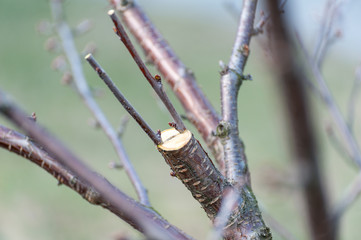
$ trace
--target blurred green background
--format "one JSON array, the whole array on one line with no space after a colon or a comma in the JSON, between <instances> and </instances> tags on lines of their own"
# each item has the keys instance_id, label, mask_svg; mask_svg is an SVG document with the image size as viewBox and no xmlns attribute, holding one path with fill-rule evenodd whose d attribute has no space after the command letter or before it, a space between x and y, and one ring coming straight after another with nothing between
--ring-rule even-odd
<instances>
[{"instance_id":1,"label":"blurred green background","mask_svg":"<svg viewBox=\"0 0 361 240\"><path fill-rule=\"evenodd\" d=\"M62 73L50 69L51 61L62 52L51 53L44 50L44 42L53 35L45 36L38 33L35 28L41 20L52 21L48 1L24 1L0 0L0 88L9 94L29 113L36 112L38 122L45 126L91 166L129 195L135 197L133 190L123 171L108 169L108 162L117 160L113 149L101 130L95 129L88 124L92 117L72 87L62 85L60 81ZM294 183L294 171L290 153L278 88L272 80L272 73L267 66L267 48L263 44L261 36L252 41L250 58L245 73L250 73L254 80L243 84L239 96L240 134L245 143L252 179L253 188L260 203L268 212L299 239L307 239L306 225L299 190ZM90 205L75 193L64 186L57 187L57 181L41 169L23 159L0 148L0 239L113 239L121 233L139 237L133 230L111 213L101 208ZM206 1L176 1L144 1L138 1L186 65L193 70L200 85L215 107L219 111L219 60L228 61L234 39L237 22L220 1L213 3ZM95 25L90 32L76 38L77 47L80 52L88 42L94 42L97 47L96 57L121 90L154 129L166 129L170 117L159 104L131 58L112 31L112 25L106 13L109 8L106 0L82 0L72 1L66 0L64 4L68 23L72 26L87 18ZM152 204L169 221L197 239L205 239L211 225L201 208L177 179L169 176L169 168L156 150L152 143L131 119L122 139L128 154L149 192ZM357 169L339 155L331 145L325 133L325 128L333 125L328 113L317 97L311 96L313 103L323 169L331 204L335 204L357 173ZM336 46L339 51L331 50L324 67L325 76L343 112L347 110L347 103L354 77L354 70L360 58L353 50L353 55L348 55L349 44L342 39ZM104 95L97 100L113 125L117 127L125 112L103 85L88 65L84 64L84 71L91 88L104 90ZM342 220L341 239L358 239L358 225L361 219L361 201L355 203ZM315 39L313 29L303 35L309 44L313 44ZM304 8L295 18L296 25L302 13L306 19L312 13ZM170 91L170 96L180 113L184 112ZM6 119L0 117L0 124L13 127ZM359 123L361 111L357 108L355 124ZM355 128L355 132L360 133L360 125ZM317 19L311 19L314 25L318 24ZM313 11L322 11L320 5ZM300 30L308 31L302 24ZM275 232L274 239L281 239ZM151 67L152 74L157 72Z\"/></svg>"}]
</instances>

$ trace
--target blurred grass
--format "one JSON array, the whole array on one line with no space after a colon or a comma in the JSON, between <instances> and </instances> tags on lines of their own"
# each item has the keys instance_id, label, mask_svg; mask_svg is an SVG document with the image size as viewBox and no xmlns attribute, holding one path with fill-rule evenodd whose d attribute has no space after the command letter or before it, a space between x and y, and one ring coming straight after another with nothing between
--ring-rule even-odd
<instances>
[{"instance_id":1,"label":"blurred grass","mask_svg":"<svg viewBox=\"0 0 361 240\"><path fill-rule=\"evenodd\" d=\"M46 38L35 31L36 24L41 20L51 18L47 1L18 1L2 0L0 4L0 87L12 96L29 113L36 112L39 123L43 124L95 169L103 174L123 191L135 198L134 192L124 173L106 168L109 161L117 160L114 151L101 131L92 129L87 123L91 115L70 87L60 85L61 74L50 69L50 63L59 53L49 53L42 49ZM86 203L76 194L65 187L56 187L57 182L44 171L19 157L1 149L0 154L0 239L109 239L122 232L133 234L132 229L110 213ZM240 132L245 144L255 193L262 204L271 214L300 239L305 239L307 235L303 218L302 203L296 187L292 185L292 178L282 177L284 172L292 173L292 163L288 150L288 141L282 109L279 101L277 89L264 60L264 53L256 41L252 41L252 53L245 71L252 74L254 81L244 83L240 90L239 103ZM194 11L178 13L164 11L144 0L143 6L184 62L195 72L198 82L214 105L219 110L219 59L228 62L237 22L225 13L216 17L207 13L198 14ZM79 52L89 40L97 44L98 50L96 57L127 97L155 130L167 128L168 115L157 103L152 92L130 57L113 33L111 23L106 14L108 7L105 1L80 1L65 1L67 19L72 27L85 18L91 19L95 25L92 31L76 39ZM123 138L128 154L149 192L152 204L166 219L198 239L205 239L210 223L198 204L192 198L179 181L169 176L169 169L152 144L132 120L131 120ZM345 188L357 172L339 156L330 145L325 135L324 126L330 122L327 112L317 98L312 97L322 152L323 165L332 203L339 199ZM346 109L348 95L352 86L354 62L348 61L337 55L326 62L325 75L328 79L342 109ZM125 112L104 87L90 68L84 64L84 70L91 87L104 89L105 96L97 100L111 122L116 126ZM343 220L342 239L356 239L358 235L357 226L360 219L361 205L358 201L346 214ZM278 176L287 186L270 185ZM6 119L0 117L0 123L13 127ZM182 109L171 93L169 93L177 108ZM275 233L275 240L280 238Z\"/></svg>"}]
</instances>

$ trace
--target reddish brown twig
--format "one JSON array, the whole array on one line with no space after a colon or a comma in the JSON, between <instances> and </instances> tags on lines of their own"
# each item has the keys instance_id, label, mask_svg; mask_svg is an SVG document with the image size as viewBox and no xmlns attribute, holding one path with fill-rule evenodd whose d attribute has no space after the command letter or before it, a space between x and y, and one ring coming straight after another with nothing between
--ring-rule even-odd
<instances>
[{"instance_id":1,"label":"reddish brown twig","mask_svg":"<svg viewBox=\"0 0 361 240\"><path fill-rule=\"evenodd\" d=\"M117 1L111 1L113 6L120 11L124 23L137 40L145 52L149 60L155 65L158 70L164 77L185 109L187 117L197 129L200 134L215 157L219 165L222 172L224 172L223 153L223 148L218 138L213 135L219 122L219 118L215 110L197 84L191 71L187 69L177 56L173 50L159 32L137 3L133 1L123 1L122 5L117 5Z\"/></svg>"},{"instance_id":2,"label":"reddish brown twig","mask_svg":"<svg viewBox=\"0 0 361 240\"><path fill-rule=\"evenodd\" d=\"M182 132L186 129L182 120L180 116L170 101L168 97L165 93L163 89L160 76L158 74L154 77L152 76L132 44L119 19L116 15L114 10L110 10L108 13L113 22L115 26L114 30L129 52L138 66L141 71L152 87L164 104L173 118L176 124L176 129Z\"/></svg>"},{"instance_id":3,"label":"reddish brown twig","mask_svg":"<svg viewBox=\"0 0 361 240\"><path fill-rule=\"evenodd\" d=\"M284 106L286 111L291 138L294 157L298 164L298 169L307 211L309 227L310 227L312 239L324 240L329 239L335 239L332 229L328 203L319 166L319 159L316 146L310 107L309 107L302 77L304 73L297 63L296 60L294 47L288 35L287 26L278 11L278 1L266 1L271 15L272 27L272 54L274 62L273 68L276 72L281 93L283 97Z\"/></svg>"},{"instance_id":4,"label":"reddish brown twig","mask_svg":"<svg viewBox=\"0 0 361 240\"><path fill-rule=\"evenodd\" d=\"M195 199L200 203L210 219L215 222L216 216L220 210L224 197L223 193L230 185L227 181L215 167L199 143L188 130L180 134L175 128L162 131L162 137L163 143L158 145L158 149L174 173L190 191ZM237 198L235 206L227 213L224 220L226 223L222 229L224 238L228 240L237 239L271 239L271 234L269 228L265 226L258 208L257 202L253 194L247 186L236 191Z\"/></svg>"},{"instance_id":5,"label":"reddish brown twig","mask_svg":"<svg viewBox=\"0 0 361 240\"><path fill-rule=\"evenodd\" d=\"M140 204L120 191L112 185L105 179L93 171L71 152L59 141L53 137L43 128L34 122L28 119L26 114L20 109L4 97L4 93L0 92L0 112L6 116L11 121L23 129L38 143L44 147L49 153L55 159L67 169L88 185L92 187L96 193L99 193L105 204L112 212L116 212L124 220L136 229L144 233L148 238L155 239L181 239L185 240L191 238L183 233L178 229L171 225L152 210Z\"/></svg>"},{"instance_id":6,"label":"reddish brown twig","mask_svg":"<svg viewBox=\"0 0 361 240\"><path fill-rule=\"evenodd\" d=\"M161 144L161 139L150 127L143 119L141 116L123 95L103 69L96 61L91 54L88 54L85 58L103 81L105 82L108 87L112 92L117 99L122 105L126 111L130 114L139 125L150 138L154 143L156 145Z\"/></svg>"},{"instance_id":7,"label":"reddish brown twig","mask_svg":"<svg viewBox=\"0 0 361 240\"><path fill-rule=\"evenodd\" d=\"M122 143L106 117L99 106L94 99L92 92L87 83L83 70L80 57L75 45L71 29L70 28L63 18L63 2L59 0L51 0L51 5L52 13L55 23L55 28L61 41L64 52L69 62L75 85L80 97L82 98L85 104L92 113L112 144L118 156L125 171L134 187L140 201L145 205L150 206L147 192L129 159L124 148Z\"/></svg>"}]
</instances>

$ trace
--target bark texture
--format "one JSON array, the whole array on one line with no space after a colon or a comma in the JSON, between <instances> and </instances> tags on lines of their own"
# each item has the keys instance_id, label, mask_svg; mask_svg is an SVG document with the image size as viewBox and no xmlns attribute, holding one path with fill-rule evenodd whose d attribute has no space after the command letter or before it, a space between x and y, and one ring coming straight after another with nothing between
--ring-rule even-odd
<instances>
[{"instance_id":1,"label":"bark texture","mask_svg":"<svg viewBox=\"0 0 361 240\"><path fill-rule=\"evenodd\" d=\"M198 141L194 137L192 133L186 130L182 133L180 133L174 129L169 129L162 132L162 139L163 143L157 146L158 150L163 156L165 160L172 170L175 176L181 180L184 185L188 188L192 195L201 205L211 220L214 221L220 208L224 196L223 194L226 188L231 187L231 185L217 169ZM271 233L269 228L265 226L255 197L247 185L239 190L238 204L233 210L224 229L224 239L272 239Z\"/></svg>"},{"instance_id":2,"label":"bark texture","mask_svg":"<svg viewBox=\"0 0 361 240\"><path fill-rule=\"evenodd\" d=\"M224 171L223 152L223 147L219 139L213 134L219 122L219 118L214 108L199 87L192 72L187 68L155 27L150 20L138 5L138 4L132 1L126 1L119 9L124 23L142 47L147 57L148 61L153 63L157 69L164 77L183 106L187 117L197 129L206 143L216 160L222 172Z\"/></svg>"}]
</instances>

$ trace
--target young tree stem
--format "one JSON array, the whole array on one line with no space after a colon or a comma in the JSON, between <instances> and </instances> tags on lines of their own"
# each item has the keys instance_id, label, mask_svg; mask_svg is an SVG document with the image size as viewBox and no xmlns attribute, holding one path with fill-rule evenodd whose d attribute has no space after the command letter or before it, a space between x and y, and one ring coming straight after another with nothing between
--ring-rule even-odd
<instances>
[{"instance_id":1,"label":"young tree stem","mask_svg":"<svg viewBox=\"0 0 361 240\"><path fill-rule=\"evenodd\" d=\"M150 127L136 110L129 102L115 85L114 83L103 69L97 62L90 53L85 58L92 67L93 68L108 87L114 95L124 108L134 119L155 144L156 145L161 144L161 139Z\"/></svg>"},{"instance_id":2,"label":"young tree stem","mask_svg":"<svg viewBox=\"0 0 361 240\"><path fill-rule=\"evenodd\" d=\"M114 30L129 52L141 71L152 87L156 93L162 101L168 110L174 120L176 124L176 129L183 132L186 128L180 116L170 101L168 97L164 91L159 76L155 77L152 76L132 44L119 19L116 15L114 10L110 10L108 13L114 24L115 28Z\"/></svg>"}]
</instances>

